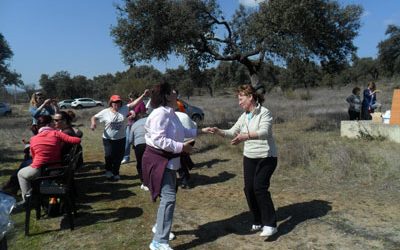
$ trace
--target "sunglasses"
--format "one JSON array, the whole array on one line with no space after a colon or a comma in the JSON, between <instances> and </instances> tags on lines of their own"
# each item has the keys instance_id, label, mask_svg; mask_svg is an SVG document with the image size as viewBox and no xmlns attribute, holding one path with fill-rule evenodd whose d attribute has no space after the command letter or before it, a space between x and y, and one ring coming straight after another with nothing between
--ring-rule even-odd
<instances>
[{"instance_id":1,"label":"sunglasses","mask_svg":"<svg viewBox=\"0 0 400 250\"><path fill-rule=\"evenodd\" d=\"M63 121L65 119L53 119L54 123L55 122Z\"/></svg>"}]
</instances>

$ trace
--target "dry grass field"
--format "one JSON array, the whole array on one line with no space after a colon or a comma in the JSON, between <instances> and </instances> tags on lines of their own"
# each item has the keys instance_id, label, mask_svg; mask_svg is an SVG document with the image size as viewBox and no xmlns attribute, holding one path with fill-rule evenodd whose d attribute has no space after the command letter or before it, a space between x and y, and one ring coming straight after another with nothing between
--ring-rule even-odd
<instances>
[{"instance_id":1,"label":"dry grass field","mask_svg":"<svg viewBox=\"0 0 400 250\"><path fill-rule=\"evenodd\" d=\"M266 96L265 106L271 110L275 118L274 130L279 152L278 167L271 181L271 191L277 212L279 233L267 239L249 232L251 222L243 192L242 155L242 146L230 146L229 140L209 135L201 135L196 141L196 148L192 158L196 164L192 172L191 189L178 191L173 230L178 237L170 243L174 249L250 249L400 249L400 145L383 139L349 139L340 137L340 121L347 118L347 106L344 100L351 91L351 86L340 89L316 89L309 92L297 91L286 93L274 91ZM85 166L77 175L79 214L75 220L76 226L74 231L65 228L63 218L45 218L37 221L32 217L31 236L25 237L23 233L24 213L12 215L15 226L8 238L10 249L147 249L152 237L151 227L155 220L156 203L151 203L149 193L140 189L140 182L137 176L134 161L121 167L122 180L118 182L108 182L103 176L103 151L101 141L101 130L89 131L89 119L98 109L86 109L77 111L79 125L84 133L83 141ZM4 182L22 159L22 138L28 138L27 126L29 119L23 106L13 106L14 117L1 119L0 170L0 181ZM206 117L202 125L216 125L227 129L241 113L235 96L227 91L213 98L206 96L195 96L188 101L192 104L203 107ZM393 84L378 85L384 92L377 97L383 104L382 111L390 108Z\"/></svg>"}]
</instances>

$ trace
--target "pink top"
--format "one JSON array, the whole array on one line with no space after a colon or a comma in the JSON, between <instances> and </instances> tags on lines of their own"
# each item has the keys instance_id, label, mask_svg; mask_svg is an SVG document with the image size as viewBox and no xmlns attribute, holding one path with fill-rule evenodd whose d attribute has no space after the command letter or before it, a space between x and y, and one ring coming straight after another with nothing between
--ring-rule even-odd
<instances>
[{"instance_id":1,"label":"pink top","mask_svg":"<svg viewBox=\"0 0 400 250\"><path fill-rule=\"evenodd\" d=\"M70 136L62 132L49 127L44 127L40 129L38 134L34 136L30 140L30 148L33 161L31 165L32 168L39 168L45 163L53 162L57 162L61 161L61 156L62 142L74 144L79 144L82 140L79 138Z\"/></svg>"},{"instance_id":2,"label":"pink top","mask_svg":"<svg viewBox=\"0 0 400 250\"><path fill-rule=\"evenodd\" d=\"M142 99L140 102L135 105L134 110L135 114L144 113L146 113L146 108L144 103Z\"/></svg>"}]
</instances>

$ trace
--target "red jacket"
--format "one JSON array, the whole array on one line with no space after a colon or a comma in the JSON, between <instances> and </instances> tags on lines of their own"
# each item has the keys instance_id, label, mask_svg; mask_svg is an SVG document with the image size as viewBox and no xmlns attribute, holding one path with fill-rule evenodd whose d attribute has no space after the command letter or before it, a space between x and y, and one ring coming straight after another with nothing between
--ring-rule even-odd
<instances>
[{"instance_id":1,"label":"red jacket","mask_svg":"<svg viewBox=\"0 0 400 250\"><path fill-rule=\"evenodd\" d=\"M30 140L30 145L31 155L33 159L31 166L33 168L39 168L45 163L53 162L57 162L61 161L61 156L62 142L74 144L79 144L82 140L79 138L70 136L60 131L45 127L40 130L38 134L34 136Z\"/></svg>"}]
</instances>

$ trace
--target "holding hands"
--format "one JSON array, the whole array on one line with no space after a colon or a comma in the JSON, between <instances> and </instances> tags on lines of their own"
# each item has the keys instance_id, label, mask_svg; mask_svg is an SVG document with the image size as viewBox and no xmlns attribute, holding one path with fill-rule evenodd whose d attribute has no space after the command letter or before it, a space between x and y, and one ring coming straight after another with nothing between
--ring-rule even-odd
<instances>
[{"instance_id":1,"label":"holding hands","mask_svg":"<svg viewBox=\"0 0 400 250\"><path fill-rule=\"evenodd\" d=\"M240 144L239 143L250 139L250 135L247 133L239 133L231 140L231 144L234 145ZM225 136L225 132L217 127L207 127L205 128L201 129L202 133L216 134L220 136Z\"/></svg>"},{"instance_id":2,"label":"holding hands","mask_svg":"<svg viewBox=\"0 0 400 250\"><path fill-rule=\"evenodd\" d=\"M240 144L239 143L250 139L249 134L245 133L247 134L242 133L238 133L235 137L235 138L231 140L231 144L234 145Z\"/></svg>"}]
</instances>

